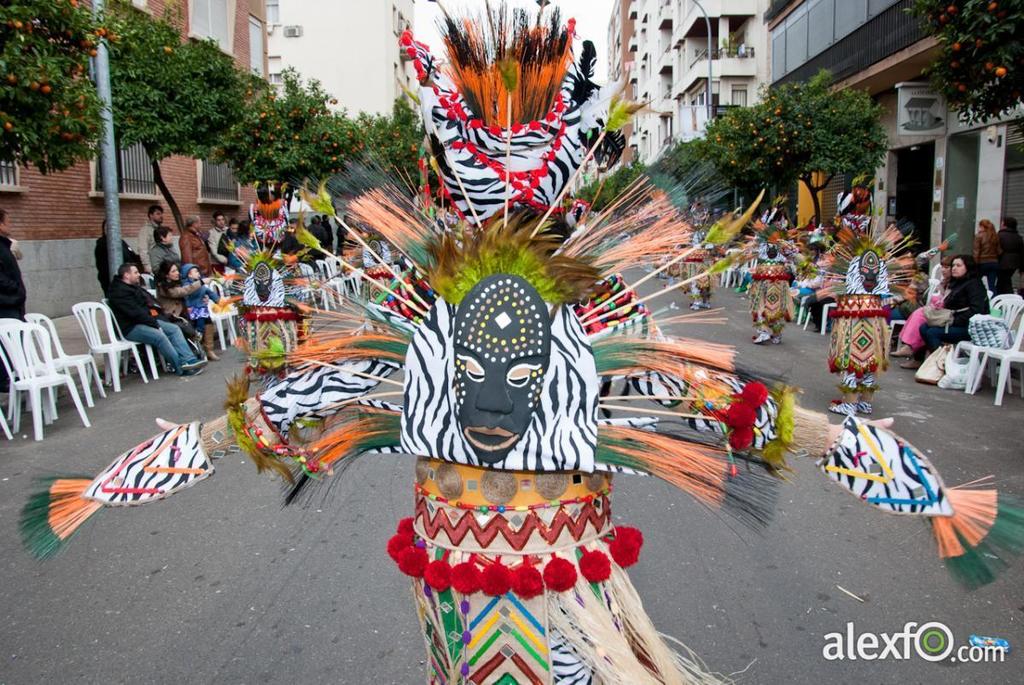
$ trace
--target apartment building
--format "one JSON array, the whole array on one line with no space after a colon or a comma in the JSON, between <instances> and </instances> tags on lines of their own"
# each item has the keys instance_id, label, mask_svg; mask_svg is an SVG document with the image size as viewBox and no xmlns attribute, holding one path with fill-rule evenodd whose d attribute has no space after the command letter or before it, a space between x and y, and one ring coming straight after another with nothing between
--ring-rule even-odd
<instances>
[{"instance_id":1,"label":"apartment building","mask_svg":"<svg viewBox=\"0 0 1024 685\"><path fill-rule=\"evenodd\" d=\"M83 162L62 173L43 175L33 168L21 168L0 163L0 206L8 210L14 238L18 240L24 255L21 266L28 293L27 310L55 316L68 315L73 303L102 297L95 269L94 248L104 217L103 192L95 161ZM265 65L263 0L133 0L134 7L161 17L168 3L182 9L182 36L212 38L243 67L262 73ZM183 213L208 216L218 209L230 215L241 215L255 197L250 189L240 187L228 167L204 161L175 156L161 162L161 171ZM122 232L131 244L146 221L147 206L164 202L154 182L150 160L141 146L120 150L118 181Z\"/></svg>"},{"instance_id":2,"label":"apartment building","mask_svg":"<svg viewBox=\"0 0 1024 685\"><path fill-rule=\"evenodd\" d=\"M614 8L609 37L610 52L620 39L629 55L617 57L626 73L632 98L649 103L648 109L636 117L629 143L636 157L650 163L675 142L703 136L709 116L716 116L732 106L745 106L757 100L759 87L769 81L767 37L764 15L770 4L768 0L621 0ZM624 4L626 18L615 21ZM710 107L708 101L708 80L711 84Z\"/></svg>"},{"instance_id":3,"label":"apartment building","mask_svg":"<svg viewBox=\"0 0 1024 685\"><path fill-rule=\"evenodd\" d=\"M939 52L935 38L926 36L919 21L908 13L913 0L775 0L766 16L771 39L771 76L774 85L804 80L825 68L837 79L836 88L860 88L871 94L884 108L882 122L888 134L888 153L876 172L873 189L874 203L888 219L914 223L921 248L931 247L955 232L960 237L953 250L969 251L977 222L984 217L998 225L1002 216L1024 217L1024 156L1020 132L1008 124L1024 115L1020 107L1012 116L983 125L967 125L930 87L923 71ZM837 194L850 186L851 179L837 176L821 195L822 211L827 218L834 210ZM803 221L811 218L811 197L802 190L798 211Z\"/></svg>"},{"instance_id":4,"label":"apartment building","mask_svg":"<svg viewBox=\"0 0 1024 685\"><path fill-rule=\"evenodd\" d=\"M293 67L305 78L316 78L338 102L336 108L356 112L390 113L395 100L407 89L412 90L416 83L405 51L399 50L399 36L413 21L414 0L266 0L269 78L272 83L280 83L282 70Z\"/></svg>"}]
</instances>

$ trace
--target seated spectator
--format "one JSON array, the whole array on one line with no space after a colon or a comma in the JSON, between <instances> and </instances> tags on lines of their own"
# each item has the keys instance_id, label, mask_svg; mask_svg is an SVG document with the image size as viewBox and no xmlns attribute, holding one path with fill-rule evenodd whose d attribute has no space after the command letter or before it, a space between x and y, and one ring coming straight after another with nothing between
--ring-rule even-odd
<instances>
[{"instance_id":1,"label":"seated spectator","mask_svg":"<svg viewBox=\"0 0 1024 685\"><path fill-rule=\"evenodd\" d=\"M212 361L219 361L219 357L215 352L213 338L213 328L208 326L210 319L210 301L219 302L219 296L207 284L202 278L198 268L191 264L184 264L181 269L182 274L181 283L184 290L200 283L201 287L185 297L188 318L200 336L207 358Z\"/></svg>"},{"instance_id":2,"label":"seated spectator","mask_svg":"<svg viewBox=\"0 0 1024 685\"><path fill-rule=\"evenodd\" d=\"M203 284L192 284L187 286L182 283L180 263L173 261L166 261L159 264L155 276L155 283L157 294L157 299L165 314L167 319L179 326L186 337L198 343L200 339L199 334L188 319L186 298L201 288Z\"/></svg>"},{"instance_id":3,"label":"seated spectator","mask_svg":"<svg viewBox=\"0 0 1024 685\"><path fill-rule=\"evenodd\" d=\"M989 306L986 288L979 275L973 257L969 255L959 255L952 258L948 292L944 299L944 308L953 312L951 325L943 327L929 326L926 322L920 326L921 335L929 352L936 350L943 344L969 340L968 323L971 317L976 314L989 314Z\"/></svg>"},{"instance_id":4,"label":"seated spectator","mask_svg":"<svg viewBox=\"0 0 1024 685\"><path fill-rule=\"evenodd\" d=\"M925 306L929 305L936 308L942 308L949 285L952 258L946 256L941 263L941 280L935 289L929 301L923 306L916 309L908 316L899 336L900 346L891 356L896 357L912 357L925 347L925 342L921 334L921 328L925 321ZM910 359L901 363L900 367L913 369L919 367L921 362L915 359Z\"/></svg>"},{"instance_id":5,"label":"seated spectator","mask_svg":"<svg viewBox=\"0 0 1024 685\"><path fill-rule=\"evenodd\" d=\"M180 328L166 319L159 303L140 285L140 274L135 264L122 264L109 288L108 302L125 338L131 341L156 347L160 354L171 366L177 376L188 376L200 374L205 361L198 360L187 344Z\"/></svg>"},{"instance_id":6,"label":"seated spectator","mask_svg":"<svg viewBox=\"0 0 1024 685\"><path fill-rule=\"evenodd\" d=\"M164 226L161 226L154 229L153 244L149 254L149 262L155 273L158 270L161 264L166 261L171 262L178 262L181 258L177 243L173 234L169 228Z\"/></svg>"},{"instance_id":7,"label":"seated spectator","mask_svg":"<svg viewBox=\"0 0 1024 685\"><path fill-rule=\"evenodd\" d=\"M104 219L101 229L101 235L96 241L94 249L94 255L99 283L104 294L106 297L111 280L109 265L106 228L108 223ZM136 264L141 271L143 267L143 261L140 255L122 239L121 244L121 256L120 263Z\"/></svg>"}]
</instances>

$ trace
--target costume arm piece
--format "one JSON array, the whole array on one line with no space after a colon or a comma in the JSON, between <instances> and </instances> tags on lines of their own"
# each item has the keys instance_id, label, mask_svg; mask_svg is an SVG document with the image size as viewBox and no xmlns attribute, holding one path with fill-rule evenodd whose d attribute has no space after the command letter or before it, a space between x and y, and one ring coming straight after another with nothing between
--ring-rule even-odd
<instances>
[{"instance_id":1,"label":"costume arm piece","mask_svg":"<svg viewBox=\"0 0 1024 685\"><path fill-rule=\"evenodd\" d=\"M25 547L38 558L46 558L56 554L85 521L105 506L131 506L149 503L176 493L212 475L214 468L210 459L212 447L225 440L215 429L205 428L198 422L178 425L165 425L166 430L122 454L94 478L53 478L45 480L43 489L30 498L21 515L21 535Z\"/></svg>"}]
</instances>

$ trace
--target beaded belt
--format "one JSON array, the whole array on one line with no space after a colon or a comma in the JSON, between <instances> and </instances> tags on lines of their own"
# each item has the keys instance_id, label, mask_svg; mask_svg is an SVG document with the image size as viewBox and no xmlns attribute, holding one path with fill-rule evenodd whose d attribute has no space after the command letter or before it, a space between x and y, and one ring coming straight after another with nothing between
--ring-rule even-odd
<instances>
[{"instance_id":1,"label":"beaded belt","mask_svg":"<svg viewBox=\"0 0 1024 685\"><path fill-rule=\"evenodd\" d=\"M539 473L495 470L419 458L416 467L417 476L414 527L417 535L440 547L492 554L528 555L550 553L559 549L570 549L595 540L611 532L610 497L611 485L610 476L602 473L589 474L580 472Z\"/></svg>"},{"instance_id":2,"label":"beaded belt","mask_svg":"<svg viewBox=\"0 0 1024 685\"><path fill-rule=\"evenodd\" d=\"M751 277L755 280L782 281L790 279L790 273L788 268L785 264L770 263L766 264L760 264L756 265Z\"/></svg>"},{"instance_id":3,"label":"beaded belt","mask_svg":"<svg viewBox=\"0 0 1024 685\"><path fill-rule=\"evenodd\" d=\"M837 297L836 307L829 315L835 318L869 318L886 316L886 312L883 307L881 296L869 294L854 294L852 295L841 295Z\"/></svg>"}]
</instances>

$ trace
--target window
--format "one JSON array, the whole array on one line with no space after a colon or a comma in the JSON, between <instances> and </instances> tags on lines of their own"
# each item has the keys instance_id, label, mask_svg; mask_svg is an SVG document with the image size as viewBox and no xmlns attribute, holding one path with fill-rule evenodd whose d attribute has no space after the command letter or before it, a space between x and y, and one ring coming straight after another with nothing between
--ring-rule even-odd
<instances>
[{"instance_id":1,"label":"window","mask_svg":"<svg viewBox=\"0 0 1024 685\"><path fill-rule=\"evenodd\" d=\"M130 147L119 149L117 161L118 187L119 194L130 195L155 196L157 192L151 161L145 149L140 142ZM95 165L94 184L94 192L103 193L102 167L98 160Z\"/></svg>"},{"instance_id":2,"label":"window","mask_svg":"<svg viewBox=\"0 0 1024 685\"><path fill-rule=\"evenodd\" d=\"M228 4L230 0L192 0L191 29L192 34L213 39L219 44L222 50L231 51L230 41Z\"/></svg>"},{"instance_id":3,"label":"window","mask_svg":"<svg viewBox=\"0 0 1024 685\"><path fill-rule=\"evenodd\" d=\"M747 89L744 87L732 87L731 103L735 106L747 106Z\"/></svg>"},{"instance_id":4,"label":"window","mask_svg":"<svg viewBox=\"0 0 1024 685\"><path fill-rule=\"evenodd\" d=\"M279 0L266 0L266 20L268 24L280 24L280 11Z\"/></svg>"},{"instance_id":5,"label":"window","mask_svg":"<svg viewBox=\"0 0 1024 685\"><path fill-rule=\"evenodd\" d=\"M14 162L8 161L0 161L0 190L5 190L14 189L19 187L19 174L17 166Z\"/></svg>"},{"instance_id":6,"label":"window","mask_svg":"<svg viewBox=\"0 0 1024 685\"><path fill-rule=\"evenodd\" d=\"M265 33L263 24L257 17L249 16L249 43L250 65L251 71L261 77L265 77L266 73L264 67L264 37Z\"/></svg>"},{"instance_id":7,"label":"window","mask_svg":"<svg viewBox=\"0 0 1024 685\"><path fill-rule=\"evenodd\" d=\"M268 82L272 84L278 85L283 83L282 70L283 69L281 57L268 57Z\"/></svg>"},{"instance_id":8,"label":"window","mask_svg":"<svg viewBox=\"0 0 1024 685\"><path fill-rule=\"evenodd\" d=\"M226 164L216 164L203 159L200 165L200 199L209 202L239 202L239 185L230 167Z\"/></svg>"},{"instance_id":9,"label":"window","mask_svg":"<svg viewBox=\"0 0 1024 685\"><path fill-rule=\"evenodd\" d=\"M810 6L808 13L808 25L809 29L808 46L808 56L814 56L833 44L833 29L835 9L835 0L819 0Z\"/></svg>"}]
</instances>

